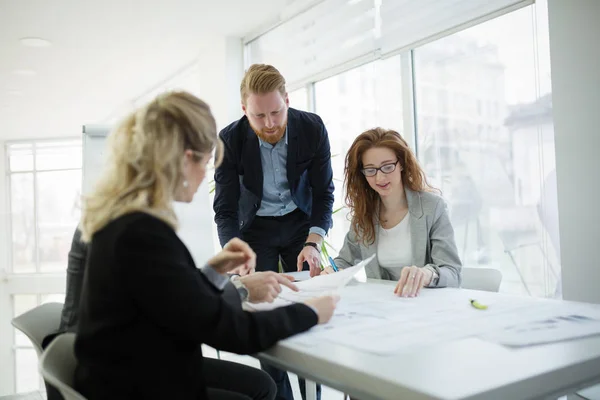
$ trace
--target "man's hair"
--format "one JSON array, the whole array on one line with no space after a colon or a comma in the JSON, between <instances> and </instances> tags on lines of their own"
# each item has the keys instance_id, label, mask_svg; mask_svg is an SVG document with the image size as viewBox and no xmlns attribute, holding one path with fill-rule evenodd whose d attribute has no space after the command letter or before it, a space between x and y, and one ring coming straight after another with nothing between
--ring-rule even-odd
<instances>
[{"instance_id":1,"label":"man's hair","mask_svg":"<svg viewBox=\"0 0 600 400\"><path fill-rule=\"evenodd\" d=\"M271 65L261 64L253 64L247 70L242 80L240 87L240 91L242 103L245 104L247 97L251 94L266 94L278 90L284 97L286 93L285 79L277 69Z\"/></svg>"}]
</instances>

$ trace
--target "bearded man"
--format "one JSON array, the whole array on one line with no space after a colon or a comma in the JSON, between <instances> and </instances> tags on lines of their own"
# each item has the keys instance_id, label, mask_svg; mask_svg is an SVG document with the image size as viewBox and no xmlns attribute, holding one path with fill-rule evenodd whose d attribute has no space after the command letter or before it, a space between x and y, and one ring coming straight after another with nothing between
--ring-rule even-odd
<instances>
[{"instance_id":1,"label":"bearded man","mask_svg":"<svg viewBox=\"0 0 600 400\"><path fill-rule=\"evenodd\" d=\"M332 225L332 208L334 200L334 189L329 138L322 119L315 114L290 108L285 79L277 69L271 65L253 64L246 72L240 85L241 103L244 116L223 129L219 135L224 145L223 161L215 172L216 191L213 205L220 243L224 245L235 236L247 242L256 253L256 271L279 271L280 260L284 272L309 269L311 277L320 274L320 249L325 236ZM277 399L293 400L293 396L287 373L266 364L261 365L275 380L278 390ZM305 398L305 383L300 379L300 390ZM320 399L320 385L316 396Z\"/></svg>"},{"instance_id":2,"label":"bearded man","mask_svg":"<svg viewBox=\"0 0 600 400\"><path fill-rule=\"evenodd\" d=\"M257 254L257 271L279 271L279 260L285 273L310 268L311 276L318 275L320 271L320 252L322 241L332 224L332 207L334 202L330 146L327 131L321 118L315 114L290 108L284 77L271 65L255 64L247 70L240 86L242 109L245 115L222 130L219 135L224 144L224 159L215 174L216 192L213 205L220 243L224 245L234 237L239 237L248 243Z\"/></svg>"}]
</instances>

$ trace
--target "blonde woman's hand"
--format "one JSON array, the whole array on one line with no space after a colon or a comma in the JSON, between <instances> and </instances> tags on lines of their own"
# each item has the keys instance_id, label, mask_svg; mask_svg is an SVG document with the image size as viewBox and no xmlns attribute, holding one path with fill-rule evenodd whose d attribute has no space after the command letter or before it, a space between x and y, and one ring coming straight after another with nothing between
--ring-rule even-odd
<instances>
[{"instance_id":1,"label":"blonde woman's hand","mask_svg":"<svg viewBox=\"0 0 600 400\"><path fill-rule=\"evenodd\" d=\"M401 297L416 297L420 292L421 288L428 285L432 278L432 272L428 269L422 268L415 266L407 266L402 269L400 278L394 290L394 294Z\"/></svg>"},{"instance_id":2,"label":"blonde woman's hand","mask_svg":"<svg viewBox=\"0 0 600 400\"><path fill-rule=\"evenodd\" d=\"M222 251L217 254L208 261L208 264L220 274L224 274L232 270L237 269L245 275L256 267L256 255L247 243L238 238L233 238L223 247Z\"/></svg>"},{"instance_id":3,"label":"blonde woman's hand","mask_svg":"<svg viewBox=\"0 0 600 400\"><path fill-rule=\"evenodd\" d=\"M304 303L312 307L317 311L318 319L318 324L322 324L326 323L330 320L333 315L334 311L339 300L339 295L333 295L331 296L323 296L310 299Z\"/></svg>"},{"instance_id":4,"label":"blonde woman's hand","mask_svg":"<svg viewBox=\"0 0 600 400\"><path fill-rule=\"evenodd\" d=\"M320 275L324 275L331 274L335 273L335 272L332 267L328 266L329 267L325 267L321 272Z\"/></svg>"},{"instance_id":5,"label":"blonde woman's hand","mask_svg":"<svg viewBox=\"0 0 600 400\"><path fill-rule=\"evenodd\" d=\"M247 265L241 265L229 271L229 274L236 274L242 276L246 276L255 272L255 269L253 268L250 269L245 266Z\"/></svg>"},{"instance_id":6,"label":"blonde woman's hand","mask_svg":"<svg viewBox=\"0 0 600 400\"><path fill-rule=\"evenodd\" d=\"M297 292L299 290L296 285L293 284L294 277L288 275L276 273L271 271L267 271L263 272L257 272L240 278L240 280L248 290L248 301L252 303L269 302L269 303L274 301L282 290L281 286L286 286L292 290Z\"/></svg>"}]
</instances>

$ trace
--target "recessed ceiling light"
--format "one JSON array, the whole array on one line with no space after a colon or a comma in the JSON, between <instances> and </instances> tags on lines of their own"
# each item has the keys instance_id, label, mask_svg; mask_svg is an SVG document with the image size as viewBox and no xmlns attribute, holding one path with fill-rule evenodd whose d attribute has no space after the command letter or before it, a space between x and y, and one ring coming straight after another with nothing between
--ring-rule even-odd
<instances>
[{"instance_id":1,"label":"recessed ceiling light","mask_svg":"<svg viewBox=\"0 0 600 400\"><path fill-rule=\"evenodd\" d=\"M30 47L47 47L52 45L53 44L49 41L45 39L36 37L26 37L19 40L22 45Z\"/></svg>"},{"instance_id":2,"label":"recessed ceiling light","mask_svg":"<svg viewBox=\"0 0 600 400\"><path fill-rule=\"evenodd\" d=\"M24 76L31 76L36 75L36 71L29 69L18 69L13 71L14 74Z\"/></svg>"}]
</instances>

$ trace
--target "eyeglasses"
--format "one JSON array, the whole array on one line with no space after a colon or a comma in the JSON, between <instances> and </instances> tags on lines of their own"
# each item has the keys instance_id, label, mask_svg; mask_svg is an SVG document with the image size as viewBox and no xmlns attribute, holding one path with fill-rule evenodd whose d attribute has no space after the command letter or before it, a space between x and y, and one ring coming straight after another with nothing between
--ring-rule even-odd
<instances>
[{"instance_id":1,"label":"eyeglasses","mask_svg":"<svg viewBox=\"0 0 600 400\"><path fill-rule=\"evenodd\" d=\"M380 166L382 167L377 168L373 167L365 168L361 170L363 174L367 177L372 177L376 175L378 171L380 171L385 174L389 174L396 170L396 166L399 162L399 160L398 159L395 163L391 163Z\"/></svg>"}]
</instances>

